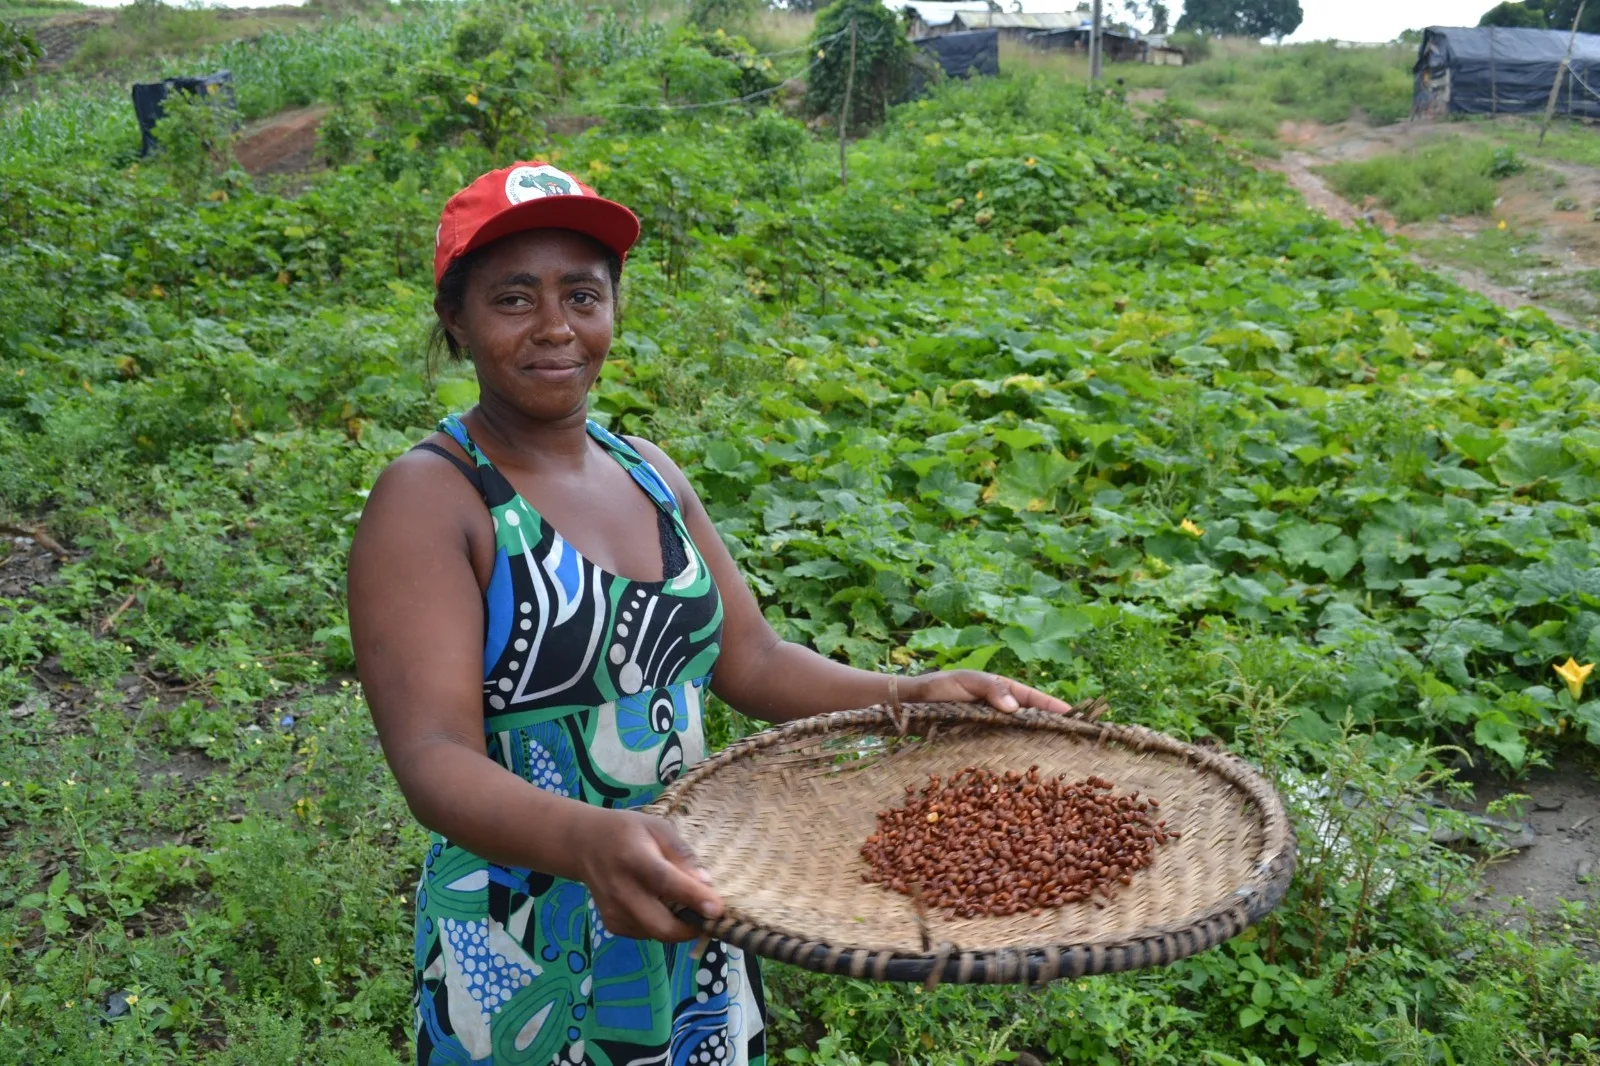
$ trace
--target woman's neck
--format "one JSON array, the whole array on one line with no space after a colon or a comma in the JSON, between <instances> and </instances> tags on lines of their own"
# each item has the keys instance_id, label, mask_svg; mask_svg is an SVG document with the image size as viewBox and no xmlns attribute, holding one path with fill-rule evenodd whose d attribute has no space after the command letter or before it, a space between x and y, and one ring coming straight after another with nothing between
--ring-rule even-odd
<instances>
[{"instance_id":1,"label":"woman's neck","mask_svg":"<svg viewBox=\"0 0 1600 1066\"><path fill-rule=\"evenodd\" d=\"M482 443L486 438L492 449L503 454L516 467L582 467L589 452L586 403L567 415L554 420L533 419L508 403L487 395L481 397L478 404L464 416L475 439Z\"/></svg>"}]
</instances>

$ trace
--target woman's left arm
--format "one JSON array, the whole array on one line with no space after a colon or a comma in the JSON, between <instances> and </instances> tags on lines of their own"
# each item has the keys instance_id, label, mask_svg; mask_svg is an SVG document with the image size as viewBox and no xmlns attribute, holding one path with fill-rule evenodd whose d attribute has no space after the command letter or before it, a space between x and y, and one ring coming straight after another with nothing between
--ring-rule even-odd
<instances>
[{"instance_id":1,"label":"woman's left arm","mask_svg":"<svg viewBox=\"0 0 1600 1066\"><path fill-rule=\"evenodd\" d=\"M685 476L658 447L642 439L628 438L663 475L678 496L687 527L718 586L723 601L724 625L722 649L712 681L712 692L745 715L769 722L782 722L818 714L891 702L891 676L895 677L896 695L904 702L963 701L984 700L998 710L1010 712L1026 706L1056 713L1070 710L1066 702L999 675L967 670L938 672L914 676L889 675L858 669L830 659L804 646L782 640L764 618L752 592Z\"/></svg>"}]
</instances>

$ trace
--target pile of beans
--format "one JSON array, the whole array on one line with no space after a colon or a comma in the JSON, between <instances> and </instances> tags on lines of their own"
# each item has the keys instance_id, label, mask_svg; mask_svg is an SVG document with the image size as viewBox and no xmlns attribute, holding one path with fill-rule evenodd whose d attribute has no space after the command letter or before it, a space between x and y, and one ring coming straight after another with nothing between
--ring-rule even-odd
<instances>
[{"instance_id":1,"label":"pile of beans","mask_svg":"<svg viewBox=\"0 0 1600 1066\"><path fill-rule=\"evenodd\" d=\"M1155 799L1113 794L1113 783L1095 776L1069 783L1062 777L1043 780L1034 766L1024 774L966 768L945 781L935 774L920 792L909 785L904 806L878 812L878 827L860 851L870 869L863 879L915 897L925 906L942 908L955 917L1004 916L1090 900L1097 892L1109 900L1116 884L1129 885L1132 873L1150 864L1155 847L1181 836L1150 813L1160 808Z\"/></svg>"}]
</instances>

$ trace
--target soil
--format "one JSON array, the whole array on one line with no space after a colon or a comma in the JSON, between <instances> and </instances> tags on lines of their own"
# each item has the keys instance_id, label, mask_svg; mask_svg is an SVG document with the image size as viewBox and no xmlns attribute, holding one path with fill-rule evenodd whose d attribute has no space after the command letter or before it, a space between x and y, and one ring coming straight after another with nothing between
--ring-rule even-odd
<instances>
[{"instance_id":1,"label":"soil","mask_svg":"<svg viewBox=\"0 0 1600 1066\"><path fill-rule=\"evenodd\" d=\"M280 113L246 128L235 143L235 155L241 166L253 176L299 173L315 169L321 166L315 158L317 127L330 108L326 106L314 106Z\"/></svg>"},{"instance_id":2,"label":"soil","mask_svg":"<svg viewBox=\"0 0 1600 1066\"><path fill-rule=\"evenodd\" d=\"M1500 904L1513 897L1521 897L1540 914L1553 914L1562 900L1600 901L1600 772L1593 763L1569 756L1557 760L1553 767L1532 770L1524 780L1510 783L1484 775L1475 782L1477 797L1471 808L1480 814L1493 799L1518 793L1530 796L1517 808L1534 833L1532 845L1491 863L1484 871L1485 900Z\"/></svg>"},{"instance_id":3,"label":"soil","mask_svg":"<svg viewBox=\"0 0 1600 1066\"><path fill-rule=\"evenodd\" d=\"M58 69L69 61L90 34L102 26L112 24L115 16L113 11L101 11L74 12L53 16L36 23L24 25L33 35L43 51L40 69L45 71Z\"/></svg>"},{"instance_id":4,"label":"soil","mask_svg":"<svg viewBox=\"0 0 1600 1066\"><path fill-rule=\"evenodd\" d=\"M47 547L28 536L7 533L0 547L0 598L13 599L27 599L33 590L53 582L58 556Z\"/></svg>"}]
</instances>

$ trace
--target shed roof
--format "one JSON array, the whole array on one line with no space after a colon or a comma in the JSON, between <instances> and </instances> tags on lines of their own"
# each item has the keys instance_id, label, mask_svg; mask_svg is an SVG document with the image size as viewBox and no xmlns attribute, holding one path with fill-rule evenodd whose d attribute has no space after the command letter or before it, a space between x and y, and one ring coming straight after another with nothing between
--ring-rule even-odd
<instances>
[{"instance_id":1,"label":"shed roof","mask_svg":"<svg viewBox=\"0 0 1600 1066\"><path fill-rule=\"evenodd\" d=\"M965 26L971 29L1013 29L1046 30L1075 29L1084 26L1084 20L1077 12L1044 13L983 12L959 12L955 17Z\"/></svg>"},{"instance_id":2,"label":"shed roof","mask_svg":"<svg viewBox=\"0 0 1600 1066\"><path fill-rule=\"evenodd\" d=\"M1520 63L1559 63L1566 54L1570 30L1558 30L1494 27L1429 27L1425 32L1418 62L1419 66L1424 62L1430 43L1442 43L1450 59L1471 62ZM1600 35L1578 33L1573 44L1573 60L1586 63L1600 62Z\"/></svg>"},{"instance_id":3,"label":"shed roof","mask_svg":"<svg viewBox=\"0 0 1600 1066\"><path fill-rule=\"evenodd\" d=\"M928 26L947 26L958 15L974 14L988 16L992 8L983 0L883 0L886 5L896 10L911 10ZM1079 0L999 0L1001 7L1007 9L995 15L1047 15L1061 17L1073 16L1073 26L1086 17L1086 10ZM963 24L987 29L990 24L980 21L975 23L963 17ZM995 21L992 28L1018 28ZM1043 28L1035 25L1025 28ZM1048 28L1060 28L1054 25Z\"/></svg>"}]
</instances>

